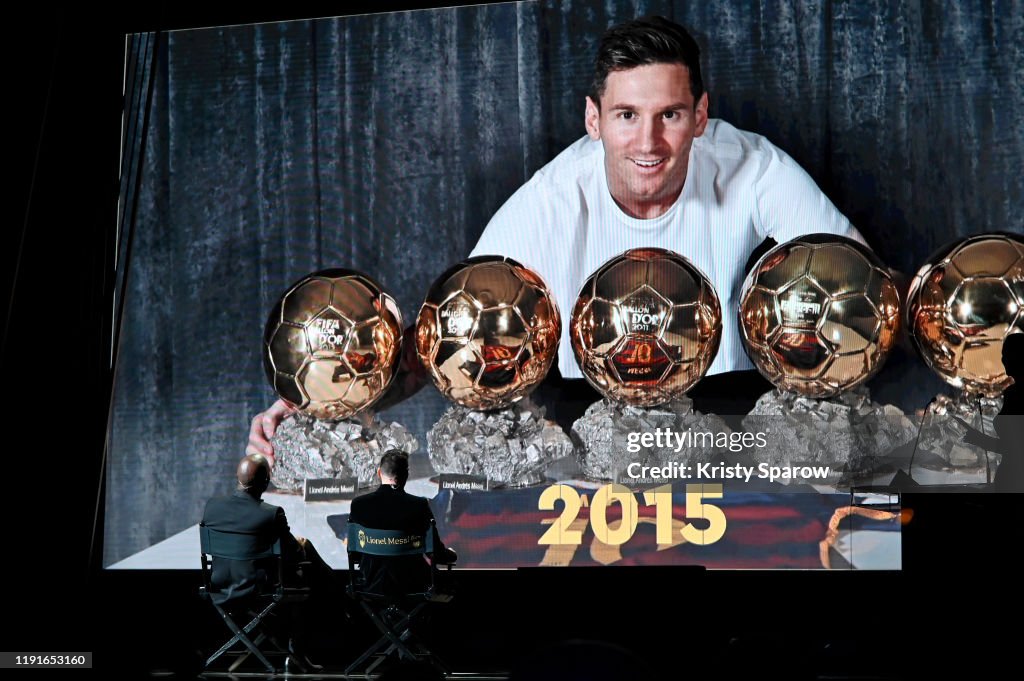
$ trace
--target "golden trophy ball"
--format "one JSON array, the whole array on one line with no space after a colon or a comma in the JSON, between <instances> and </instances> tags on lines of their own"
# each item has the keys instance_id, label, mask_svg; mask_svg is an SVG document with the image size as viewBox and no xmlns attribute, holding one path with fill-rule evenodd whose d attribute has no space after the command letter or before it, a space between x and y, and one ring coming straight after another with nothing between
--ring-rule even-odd
<instances>
[{"instance_id":1,"label":"golden trophy ball","mask_svg":"<svg viewBox=\"0 0 1024 681\"><path fill-rule=\"evenodd\" d=\"M829 234L812 234L778 245L763 256L748 275L740 292L739 322L745 349L759 371L779 389L814 398L831 398L866 381L880 369L895 341L900 317L898 292L886 267L874 253L856 240Z\"/></svg>"},{"instance_id":2,"label":"golden trophy ball","mask_svg":"<svg viewBox=\"0 0 1024 681\"><path fill-rule=\"evenodd\" d=\"M273 309L265 328L263 347L264 370L274 389L283 400L303 413L324 420L345 419L367 408L383 395L395 373L400 355L402 335L402 317L396 302L371 277L356 271L338 268L318 271L304 277L290 287Z\"/></svg>"},{"instance_id":3,"label":"golden trophy ball","mask_svg":"<svg viewBox=\"0 0 1024 681\"><path fill-rule=\"evenodd\" d=\"M420 310L416 325L416 347L418 355L439 390L449 399L473 410L486 411L504 408L529 394L545 377L556 355L561 331L560 315L552 294L539 276L513 259L496 256L478 256L461 262L445 271L432 285Z\"/></svg>"},{"instance_id":4,"label":"golden trophy ball","mask_svg":"<svg viewBox=\"0 0 1024 681\"><path fill-rule=\"evenodd\" d=\"M605 263L583 283L572 313L570 336L575 357L585 377L603 395L613 401L643 407L662 404L682 395L704 375L715 357L721 336L721 308L717 294L709 279L685 257L667 250L656 248L630 249Z\"/></svg>"},{"instance_id":5,"label":"golden trophy ball","mask_svg":"<svg viewBox=\"0 0 1024 681\"><path fill-rule=\"evenodd\" d=\"M946 382L968 394L986 398L997 398L1013 381L1005 373L1001 359L1003 341L1009 334L1024 332L1024 239L1020 235L992 233L969 237L947 245L932 255L918 271L911 283L907 309L907 324L916 346L925 363Z\"/></svg>"}]
</instances>

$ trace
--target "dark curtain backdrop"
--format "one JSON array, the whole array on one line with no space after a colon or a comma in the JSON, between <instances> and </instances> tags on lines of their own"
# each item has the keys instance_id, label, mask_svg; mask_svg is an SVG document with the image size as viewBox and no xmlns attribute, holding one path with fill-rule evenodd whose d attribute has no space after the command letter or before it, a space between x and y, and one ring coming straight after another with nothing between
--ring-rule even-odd
<instances>
[{"instance_id":1,"label":"dark curtain backdrop","mask_svg":"<svg viewBox=\"0 0 1024 681\"><path fill-rule=\"evenodd\" d=\"M484 6L177 32L161 36L117 374L108 473L105 564L118 560L197 522L207 497L231 489L234 465L243 452L249 420L274 399L260 366L260 337L268 310L290 282L319 267L344 266L369 272L397 297L409 323L435 275L468 253L491 215L530 175L583 133L583 99L597 42L606 26L643 14L662 13L690 27L701 44L712 115L767 136L798 160L890 265L911 273L933 249L955 237L992 230L1022 231L1024 206L1024 12L1021 2L791 2L548 2ZM912 358L896 357L872 384L875 397L909 409L922 406L942 386ZM383 415L415 430L425 451L424 433L447 405L430 386Z\"/></svg>"}]
</instances>

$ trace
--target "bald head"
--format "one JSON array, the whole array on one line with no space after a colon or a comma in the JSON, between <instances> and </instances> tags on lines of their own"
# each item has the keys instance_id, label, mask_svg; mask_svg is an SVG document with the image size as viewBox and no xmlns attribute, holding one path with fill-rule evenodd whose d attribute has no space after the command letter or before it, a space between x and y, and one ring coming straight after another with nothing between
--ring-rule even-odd
<instances>
[{"instance_id":1,"label":"bald head","mask_svg":"<svg viewBox=\"0 0 1024 681\"><path fill-rule=\"evenodd\" d=\"M269 460L261 454L251 454L242 458L238 465L236 473L239 487L242 490L258 496L266 490L270 479L270 467Z\"/></svg>"}]
</instances>

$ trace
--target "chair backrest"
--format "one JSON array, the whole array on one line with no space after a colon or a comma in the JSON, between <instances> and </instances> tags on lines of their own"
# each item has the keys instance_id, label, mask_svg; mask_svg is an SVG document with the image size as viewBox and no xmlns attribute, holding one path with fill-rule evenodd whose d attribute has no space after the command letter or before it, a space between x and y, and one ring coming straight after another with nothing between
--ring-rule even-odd
<instances>
[{"instance_id":1,"label":"chair backrest","mask_svg":"<svg viewBox=\"0 0 1024 681\"><path fill-rule=\"evenodd\" d=\"M201 549L204 554L214 557L236 560L256 560L281 555L281 544L279 538L272 541L267 536L251 533L233 532L220 530L199 524Z\"/></svg>"},{"instance_id":2,"label":"chair backrest","mask_svg":"<svg viewBox=\"0 0 1024 681\"><path fill-rule=\"evenodd\" d=\"M416 534L398 530L385 530L365 527L357 523L348 522L348 552L390 557L429 554L433 554L433 533L429 531L424 534Z\"/></svg>"},{"instance_id":3,"label":"chair backrest","mask_svg":"<svg viewBox=\"0 0 1024 681\"><path fill-rule=\"evenodd\" d=\"M284 573L280 539L276 538L272 541L267 536L251 533L234 532L215 529L201 523L199 527L200 537L202 570L206 589L211 589L211 558L242 561L276 558L276 585L279 589L283 585Z\"/></svg>"},{"instance_id":4,"label":"chair backrest","mask_svg":"<svg viewBox=\"0 0 1024 681\"><path fill-rule=\"evenodd\" d=\"M429 558L434 552L433 532L433 525L423 534L410 533L402 530L386 530L366 527L357 523L349 522L347 532L347 550L349 558L351 588L356 589L356 573L362 562L358 559L359 554L377 556L386 559L413 556L421 556L427 559L423 565L429 568L429 584L425 586L429 590L434 590L436 567Z\"/></svg>"}]
</instances>

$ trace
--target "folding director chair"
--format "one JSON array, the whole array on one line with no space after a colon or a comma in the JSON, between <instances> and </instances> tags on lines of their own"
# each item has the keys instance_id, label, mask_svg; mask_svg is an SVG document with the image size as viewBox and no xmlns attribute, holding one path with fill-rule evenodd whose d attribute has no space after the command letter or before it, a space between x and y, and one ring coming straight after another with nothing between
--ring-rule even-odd
<instances>
[{"instance_id":1,"label":"folding director chair","mask_svg":"<svg viewBox=\"0 0 1024 681\"><path fill-rule=\"evenodd\" d=\"M403 531L373 529L349 522L347 534L347 549L349 560L350 583L347 589L348 595L359 604L383 636L346 669L345 675L352 675L374 655L380 656L365 668L364 675L368 676L390 656L395 655L400 659L415 660L428 663L443 674L449 674L450 670L439 658L414 638L412 628L428 604L451 601L452 595L438 587L438 568L433 559L433 526L423 535L410 534ZM363 578L360 561L365 554L380 557L385 560L413 556L424 557L429 564L430 583L416 591L384 594L371 591Z\"/></svg>"},{"instance_id":2,"label":"folding director chair","mask_svg":"<svg viewBox=\"0 0 1024 681\"><path fill-rule=\"evenodd\" d=\"M279 539L268 546L266 540L253 534L220 531L200 524L201 557L204 585L199 589L200 596L214 607L233 636L205 661L204 672L216 660L238 644L244 648L233 652L240 655L227 670L234 673L250 656L255 657L269 673L275 673L275 669L266 655L286 655L285 667L301 672L305 670L297 659L289 656L288 648L279 641L269 629L267 620L281 604L298 602L309 597L309 588L284 587L284 567ZM213 560L257 561L270 559L274 567L270 579L260 592L237 599L229 599L211 583ZM236 620L240 615L252 618L243 626L239 626Z\"/></svg>"}]
</instances>

